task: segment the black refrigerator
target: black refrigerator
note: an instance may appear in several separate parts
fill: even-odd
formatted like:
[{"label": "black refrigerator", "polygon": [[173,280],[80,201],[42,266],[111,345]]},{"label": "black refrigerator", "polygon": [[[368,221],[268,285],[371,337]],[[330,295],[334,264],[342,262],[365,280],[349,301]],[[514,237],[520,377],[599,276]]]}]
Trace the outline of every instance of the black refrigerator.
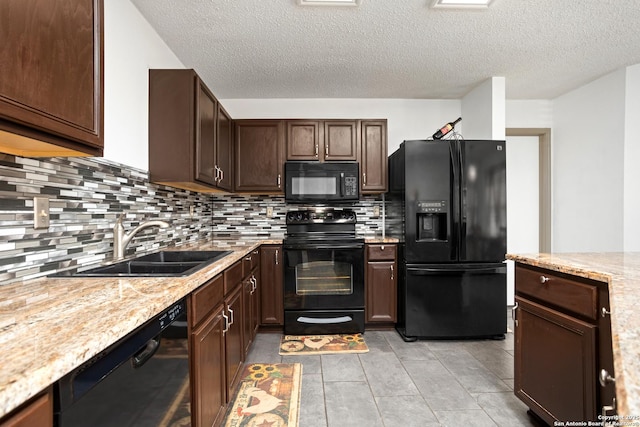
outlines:
[{"label": "black refrigerator", "polygon": [[472,338],[503,338],[506,331],[506,204],[506,165],[504,141],[479,140],[412,140],[403,142],[397,151],[389,157],[390,203],[396,203],[400,220],[400,261],[398,289],[398,317],[397,330],[405,340],[410,341],[422,338],[443,339]]}]

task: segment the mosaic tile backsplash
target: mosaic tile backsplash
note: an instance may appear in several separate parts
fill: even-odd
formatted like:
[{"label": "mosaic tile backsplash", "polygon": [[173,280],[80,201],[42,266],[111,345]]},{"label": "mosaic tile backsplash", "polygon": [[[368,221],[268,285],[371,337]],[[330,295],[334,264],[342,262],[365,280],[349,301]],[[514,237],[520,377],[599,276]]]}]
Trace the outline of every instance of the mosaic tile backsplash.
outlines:
[{"label": "mosaic tile backsplash", "polygon": [[[123,213],[125,229],[129,230],[143,221],[150,219],[162,219],[171,223],[171,227],[164,229],[154,227],[142,230],[133,240],[127,249],[127,254],[142,253],[209,238],[230,238],[242,236],[269,237],[284,237],[286,211],[302,207],[285,204],[283,197],[227,194],[203,194],[150,183],[147,172],[98,158],[56,158],[36,159],[0,154],[0,285],[16,281],[30,279],[73,268],[80,268],[110,260],[113,252],[113,227],[118,216]],[[382,235],[383,216],[374,217],[374,205],[384,212],[383,197],[365,197],[352,207],[358,214],[357,232],[363,237]],[[33,229],[33,200],[35,196],[48,198],[50,206],[50,227],[46,229]],[[273,208],[273,216],[269,219],[266,214],[267,207]]]}]

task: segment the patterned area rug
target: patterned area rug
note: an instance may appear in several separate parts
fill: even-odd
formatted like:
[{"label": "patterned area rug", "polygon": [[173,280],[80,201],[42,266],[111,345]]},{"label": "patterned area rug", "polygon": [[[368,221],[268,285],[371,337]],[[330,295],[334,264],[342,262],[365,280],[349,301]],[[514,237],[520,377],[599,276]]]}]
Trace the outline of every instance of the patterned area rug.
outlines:
[{"label": "patterned area rug", "polygon": [[302,363],[292,364],[253,364],[246,366],[237,392],[232,403],[229,405],[224,426],[229,427],[245,426],[250,427],[294,427],[298,424]]},{"label": "patterned area rug", "polygon": [[341,353],[365,353],[369,351],[362,334],[356,334],[352,335],[344,334],[338,335],[320,335],[306,336],[284,335],[281,339],[279,355],[311,355]]}]

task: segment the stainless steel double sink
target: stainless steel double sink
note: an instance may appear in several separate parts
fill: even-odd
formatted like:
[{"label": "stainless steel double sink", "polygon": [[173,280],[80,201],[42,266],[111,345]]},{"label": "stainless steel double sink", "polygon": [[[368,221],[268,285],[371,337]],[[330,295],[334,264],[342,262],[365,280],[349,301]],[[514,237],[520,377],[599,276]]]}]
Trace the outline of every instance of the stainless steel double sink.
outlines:
[{"label": "stainless steel double sink", "polygon": [[182,277],[187,276],[219,260],[232,253],[232,251],[170,251],[166,250],[140,256],[136,258],[112,264],[95,267],[87,270],[76,272],[63,272],[53,275],[57,277],[63,276],[70,277]]}]

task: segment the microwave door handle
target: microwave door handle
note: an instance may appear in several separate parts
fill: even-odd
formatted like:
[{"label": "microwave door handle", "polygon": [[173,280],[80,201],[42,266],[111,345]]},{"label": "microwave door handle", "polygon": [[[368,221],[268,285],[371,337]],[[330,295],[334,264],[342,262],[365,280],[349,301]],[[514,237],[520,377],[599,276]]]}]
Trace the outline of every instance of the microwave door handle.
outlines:
[{"label": "microwave door handle", "polygon": [[340,196],[341,198],[344,197],[345,189],[345,180],[344,173],[340,173]]}]

